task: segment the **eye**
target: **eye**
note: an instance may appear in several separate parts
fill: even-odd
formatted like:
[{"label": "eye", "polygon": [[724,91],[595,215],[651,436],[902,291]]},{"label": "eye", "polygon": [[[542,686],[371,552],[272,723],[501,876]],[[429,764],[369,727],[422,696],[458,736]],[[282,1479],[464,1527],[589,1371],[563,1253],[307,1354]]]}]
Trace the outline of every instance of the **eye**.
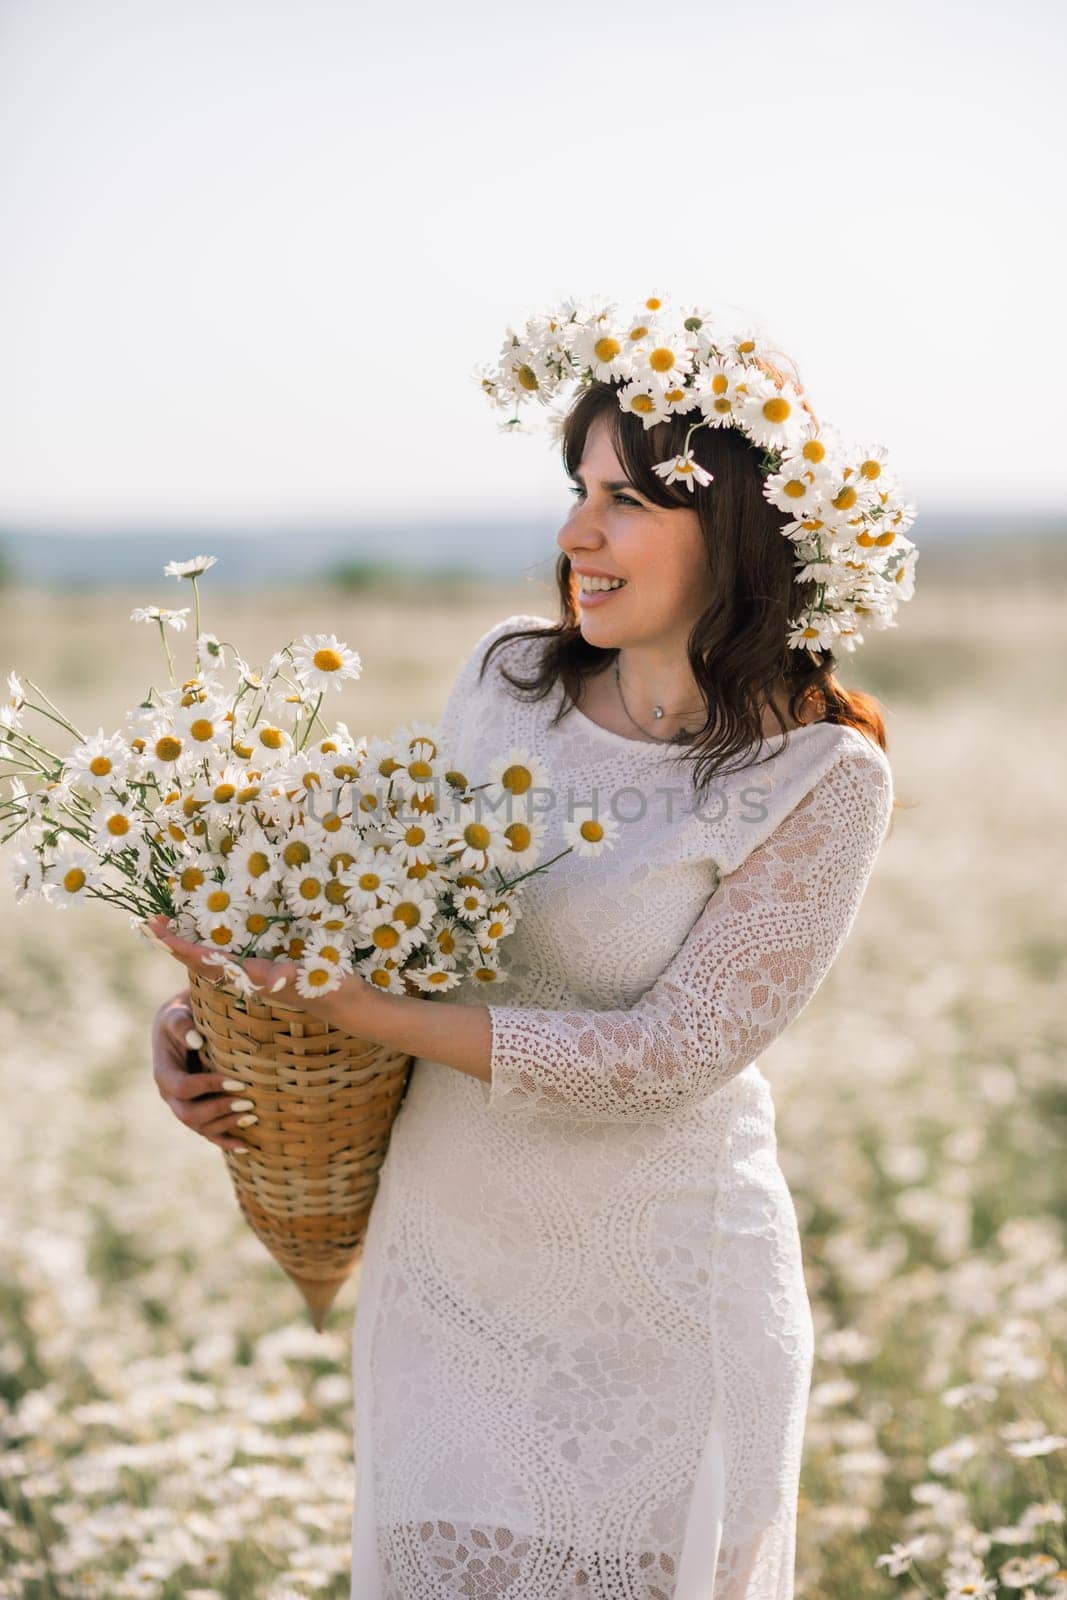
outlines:
[{"label": "eye", "polygon": [[[640,503],[635,500],[621,491],[615,491],[613,498],[629,506],[640,508]],[[573,495],[579,498],[584,498],[585,491],[581,485],[568,486],[568,492]]]}]

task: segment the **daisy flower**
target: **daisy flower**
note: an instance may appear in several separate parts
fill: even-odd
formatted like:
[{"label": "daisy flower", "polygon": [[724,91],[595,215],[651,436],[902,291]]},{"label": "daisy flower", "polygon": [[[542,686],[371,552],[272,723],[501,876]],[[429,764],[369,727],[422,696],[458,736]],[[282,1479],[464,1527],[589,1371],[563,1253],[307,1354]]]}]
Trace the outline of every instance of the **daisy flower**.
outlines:
[{"label": "daisy flower", "polygon": [[501,823],[495,818],[473,818],[444,829],[442,847],[446,856],[454,858],[457,869],[462,873],[469,872],[482,873],[494,866],[502,864],[507,852]]},{"label": "daisy flower", "polygon": [[624,386],[618,393],[619,403],[622,410],[634,414],[640,418],[646,430],[667,418],[669,413],[662,401],[662,394],[658,387],[649,383],[643,383],[635,379]]},{"label": "daisy flower", "polygon": [[22,714],[25,698],[21,683],[14,671],[10,671],[7,680],[8,697],[0,706],[0,727],[5,727],[11,730],[19,730],[22,726]]},{"label": "daisy flower", "polygon": [[788,465],[784,465],[779,472],[768,476],[765,482],[765,496],[774,506],[796,518],[802,518],[816,511],[821,503],[821,492],[818,482],[801,461],[795,461]]},{"label": "daisy flower", "polygon": [[173,609],[165,607],[149,606],[135,608],[131,611],[129,620],[152,622],[168,625],[176,631],[182,631],[186,626],[190,608]]},{"label": "daisy flower", "polygon": [[98,803],[91,821],[95,843],[99,849],[120,849],[124,846],[136,844],[143,836],[145,820],[140,808],[132,801],[106,797]]},{"label": "daisy flower", "polygon": [[326,881],[330,875],[326,863],[319,854],[312,861],[283,870],[280,875],[282,891],[290,910],[297,914],[306,914],[315,909],[320,909],[328,903],[325,898]]},{"label": "daisy flower", "polygon": [[788,641],[790,647],[798,648],[802,647],[812,651],[833,650],[839,634],[839,627],[830,613],[811,613],[800,621],[791,623]]},{"label": "daisy flower", "polygon": [[705,364],[694,380],[692,391],[707,422],[713,426],[731,425],[736,419],[745,394],[739,388],[749,374],[740,363],[724,359],[713,359]]},{"label": "daisy flower", "polygon": [[306,956],[312,956],[335,965],[344,975],[353,971],[353,962],[343,943],[339,942],[328,933],[315,933],[309,940],[306,951]]},{"label": "daisy flower", "polygon": [[741,427],[753,442],[764,448],[786,448],[795,442],[806,429],[810,420],[803,408],[801,398],[795,387],[787,382],[779,389],[770,378],[748,376],[745,382],[746,394],[740,408]]},{"label": "daisy flower", "polygon": [[163,575],[181,578],[196,578],[200,576],[217,563],[218,557],[200,555],[183,562],[175,561],[168,562],[163,570]]},{"label": "daisy flower", "polygon": [[504,825],[502,842],[506,845],[507,852],[500,861],[501,870],[507,873],[520,869],[524,871],[536,861],[541,853],[547,826],[544,821],[537,822],[532,818],[520,818]]},{"label": "daisy flower", "polygon": [[132,754],[126,742],[118,732],[105,736],[101,726],[97,732],[69,752],[64,761],[64,773],[72,787],[96,791],[112,786],[122,788]]},{"label": "daisy flower", "polygon": [[417,987],[427,993],[446,992],[459,986],[462,981],[461,975],[453,968],[437,962],[432,962],[420,968],[408,968],[406,974]]},{"label": "daisy flower", "polygon": [[482,792],[490,799],[506,795],[510,800],[523,802],[523,816],[527,814],[535,789],[547,790],[550,785],[550,777],[544,762],[526,747],[513,746],[505,752],[494,757],[486,767],[487,789]]},{"label": "daisy flower", "polygon": [[632,356],[621,330],[615,330],[604,323],[581,327],[574,336],[572,347],[573,358],[580,367],[590,370],[597,381],[606,382],[629,379],[632,375]]},{"label": "daisy flower", "polygon": [[684,385],[693,368],[693,355],[686,346],[684,334],[674,327],[654,330],[634,351],[632,358],[632,373],[634,381],[662,391],[677,385]]},{"label": "daisy flower", "polygon": [[43,870],[41,877],[41,893],[52,905],[65,908],[75,902],[90,898],[90,892],[106,883],[106,875],[98,859],[80,845],[64,840]]},{"label": "daisy flower", "polygon": [[330,993],[339,988],[345,975],[339,965],[327,958],[317,955],[309,955],[299,961],[296,982],[297,992],[306,998],[312,998]]},{"label": "daisy flower", "polygon": [[606,849],[610,849],[617,842],[619,826],[617,819],[610,817],[586,817],[563,821],[562,828],[565,841],[580,857],[597,857]]},{"label": "daisy flower", "polygon": [[685,484],[691,494],[694,490],[694,483],[706,488],[713,480],[713,474],[696,462],[691,449],[654,466],[653,470],[669,485],[677,481]]},{"label": "daisy flower", "polygon": [[483,958],[470,968],[469,976],[475,983],[487,986],[506,982],[507,973],[500,965],[490,960]]},{"label": "daisy flower", "polygon": [[488,894],[480,885],[472,883],[457,885],[453,891],[453,899],[456,913],[463,921],[472,925],[484,919],[488,911],[490,902]]},{"label": "daisy flower", "polygon": [[404,975],[394,959],[382,960],[378,953],[363,959],[356,967],[357,973],[376,989],[387,993],[406,994]]},{"label": "daisy flower", "polygon": [[508,336],[500,350],[499,363],[505,384],[517,393],[542,399],[552,389],[552,375],[542,355],[534,350],[530,344],[523,341],[509,327]]},{"label": "daisy flower", "polygon": [[376,910],[382,900],[399,888],[399,875],[395,868],[395,864],[386,852],[374,852],[373,858],[365,857],[352,866],[341,870],[336,876],[349,888],[348,903],[351,910],[356,913]]},{"label": "daisy flower", "polygon": [[472,937],[470,931],[454,918],[447,915],[436,923],[428,942],[434,952],[436,961],[441,965],[453,967],[467,950],[471,947]]},{"label": "daisy flower", "polygon": [[427,827],[418,819],[405,820],[396,818],[388,820],[383,828],[383,835],[392,842],[388,846],[389,854],[405,871],[414,866],[431,866],[434,861],[434,844]]}]

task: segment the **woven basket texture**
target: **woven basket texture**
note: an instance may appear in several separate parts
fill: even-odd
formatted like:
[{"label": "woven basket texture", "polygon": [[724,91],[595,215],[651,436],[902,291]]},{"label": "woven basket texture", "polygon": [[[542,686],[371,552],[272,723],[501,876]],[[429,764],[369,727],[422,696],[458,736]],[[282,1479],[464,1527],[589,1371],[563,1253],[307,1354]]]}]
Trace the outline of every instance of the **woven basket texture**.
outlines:
[{"label": "woven basket texture", "polygon": [[242,1096],[252,1099],[258,1122],[239,1131],[248,1154],[224,1153],[239,1205],[251,1229],[299,1289],[320,1332],[332,1302],[359,1259],[393,1123],[407,1088],[413,1057],[355,1037],[303,1012],[254,997],[242,997],[190,971],[189,992],[195,1023],[206,1042],[200,1053],[207,1069],[242,1081]]}]

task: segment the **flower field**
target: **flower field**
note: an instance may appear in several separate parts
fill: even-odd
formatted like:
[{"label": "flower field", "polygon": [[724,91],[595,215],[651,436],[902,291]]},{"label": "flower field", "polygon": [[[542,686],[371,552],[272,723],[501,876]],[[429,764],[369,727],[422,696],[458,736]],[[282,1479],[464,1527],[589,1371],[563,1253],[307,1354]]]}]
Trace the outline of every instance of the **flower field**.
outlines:
[{"label": "flower field", "polygon": [[[1013,576],[945,564],[924,576],[895,633],[874,635],[840,675],[883,701],[900,806],[852,935],[817,997],[761,1062],[777,1102],[780,1158],[795,1199],[818,1340],[799,1508],[797,1594],[800,1600],[871,1600],[885,1596],[1067,1596],[1067,1250],[1065,987],[1067,756],[1062,740],[1067,581],[1062,561],[1016,563]],[[36,900],[19,907],[0,859],[0,1600],[348,1600],[353,1480],[350,1339],[358,1271],[316,1335],[295,1290],[239,1217],[220,1151],[177,1123],[150,1077],[149,1024],[158,1002],[184,985],[178,963],[133,936],[124,913],[99,904],[59,911]],[[221,572],[206,624],[256,662],[293,633],[332,630],[362,654],[363,676],[337,699],[352,731],[386,733],[402,720],[437,716],[459,662],[489,624],[517,610],[554,614],[554,595],[543,584],[346,594],[324,588],[226,596]],[[110,731],[162,667],[158,635],[127,620],[132,604],[169,597],[162,579],[157,594],[0,591],[0,667],[32,678],[85,729]],[[191,647],[180,635],[170,641],[180,668]]]}]

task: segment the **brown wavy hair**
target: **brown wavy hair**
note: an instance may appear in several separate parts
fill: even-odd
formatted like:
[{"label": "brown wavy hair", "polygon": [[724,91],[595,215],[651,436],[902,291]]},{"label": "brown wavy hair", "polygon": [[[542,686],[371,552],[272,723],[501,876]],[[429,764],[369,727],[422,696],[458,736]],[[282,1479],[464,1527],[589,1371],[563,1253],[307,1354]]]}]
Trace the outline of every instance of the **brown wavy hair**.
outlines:
[{"label": "brown wavy hair", "polygon": [[[788,743],[790,735],[769,691],[786,691],[789,719],[802,724],[816,719],[851,726],[886,750],[888,740],[879,702],[868,692],[847,689],[835,679],[836,659],[830,648],[816,652],[788,646],[789,623],[815,595],[815,583],[797,584],[794,545],[781,531],[790,518],[768,502],[763,493],[765,453],[734,427],[700,427],[689,444],[697,461],[714,475],[711,486],[665,485],[652,466],[681,452],[694,416],[676,415],[646,429],[641,419],[620,409],[616,383],[594,382],[581,388],[555,431],[569,475],[579,470],[589,429],[597,419],[607,419],[616,454],[633,486],[648,500],[661,507],[696,510],[710,572],[719,578],[714,599],[693,626],[686,643],[690,667],[709,710],[705,726],[691,742],[678,746],[679,759],[695,763],[694,785],[700,790],[733,758],[762,740],[763,695]],[[515,629],[501,636],[488,648],[480,670],[483,675],[494,651],[511,639],[537,637],[543,649],[533,678],[523,679],[499,668],[512,687],[540,701],[561,679],[566,692],[552,725],[576,706],[584,680],[610,668],[619,651],[590,645],[582,634],[570,558],[561,551],[556,566],[561,620],[551,629]],[[778,365],[761,358],[763,368],[779,387],[786,377]],[[794,371],[788,377],[802,393]]]}]

